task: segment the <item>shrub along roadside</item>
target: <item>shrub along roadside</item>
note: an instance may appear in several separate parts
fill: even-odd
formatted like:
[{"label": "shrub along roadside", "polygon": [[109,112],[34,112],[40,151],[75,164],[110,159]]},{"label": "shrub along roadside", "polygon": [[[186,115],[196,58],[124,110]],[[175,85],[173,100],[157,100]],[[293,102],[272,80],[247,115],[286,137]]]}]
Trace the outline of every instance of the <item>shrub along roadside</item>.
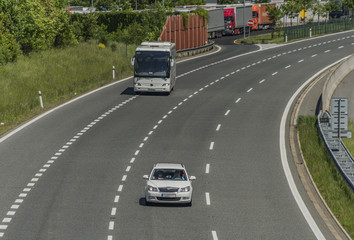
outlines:
[{"label": "shrub along roadside", "polygon": [[297,127],[302,151],[307,165],[314,181],[322,196],[333,213],[352,238],[354,237],[354,194],[343,179],[329,155],[319,134],[317,129],[316,116],[300,116],[299,118]]},{"label": "shrub along roadside", "polygon": [[[5,123],[2,127],[0,124],[0,135],[17,126],[23,122],[48,109],[58,105],[81,94],[97,88],[113,81],[112,74],[112,67],[115,66],[116,72],[116,80],[132,75],[132,67],[130,64],[130,58],[134,53],[136,46],[132,45],[128,45],[128,55],[126,55],[126,44],[113,43],[110,47],[103,48],[98,46],[97,42],[86,42],[76,46],[63,49],[54,49],[33,53],[26,57],[21,57],[15,62],[0,66],[0,74],[3,78],[0,82],[0,122]],[[45,109],[41,110],[39,102],[38,91],[42,92]]]}]

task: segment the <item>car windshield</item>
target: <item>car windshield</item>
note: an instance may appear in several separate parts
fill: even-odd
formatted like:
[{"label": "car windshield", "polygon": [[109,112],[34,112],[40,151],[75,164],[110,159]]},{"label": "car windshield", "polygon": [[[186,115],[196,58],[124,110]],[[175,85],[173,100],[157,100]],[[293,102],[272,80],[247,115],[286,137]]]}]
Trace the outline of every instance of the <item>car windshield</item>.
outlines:
[{"label": "car windshield", "polygon": [[143,51],[137,51],[135,57],[135,76],[146,77],[169,77],[169,69],[170,65],[169,60],[170,59],[169,52]]},{"label": "car windshield", "polygon": [[187,176],[184,170],[180,169],[155,169],[152,174],[151,179],[152,180],[166,180],[181,181],[185,181],[187,180]]}]

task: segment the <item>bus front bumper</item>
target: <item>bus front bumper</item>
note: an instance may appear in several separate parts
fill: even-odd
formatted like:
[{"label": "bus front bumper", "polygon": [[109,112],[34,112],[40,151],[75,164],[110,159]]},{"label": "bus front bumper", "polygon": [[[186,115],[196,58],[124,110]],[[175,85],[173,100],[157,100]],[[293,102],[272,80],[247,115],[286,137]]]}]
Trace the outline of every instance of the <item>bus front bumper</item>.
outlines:
[{"label": "bus front bumper", "polygon": [[136,86],[134,86],[134,91],[137,92],[171,92],[170,86],[153,87]]}]

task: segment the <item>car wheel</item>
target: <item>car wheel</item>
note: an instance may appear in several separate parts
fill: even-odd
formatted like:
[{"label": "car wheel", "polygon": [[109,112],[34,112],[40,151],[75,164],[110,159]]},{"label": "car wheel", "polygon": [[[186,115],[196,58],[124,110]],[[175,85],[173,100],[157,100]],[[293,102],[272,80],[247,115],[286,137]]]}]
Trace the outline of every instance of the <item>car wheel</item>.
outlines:
[{"label": "car wheel", "polygon": [[146,197],[145,200],[145,205],[147,206],[151,206],[151,203],[146,200]]},{"label": "car wheel", "polygon": [[192,205],[192,201],[188,203],[187,202],[187,206],[191,207]]}]

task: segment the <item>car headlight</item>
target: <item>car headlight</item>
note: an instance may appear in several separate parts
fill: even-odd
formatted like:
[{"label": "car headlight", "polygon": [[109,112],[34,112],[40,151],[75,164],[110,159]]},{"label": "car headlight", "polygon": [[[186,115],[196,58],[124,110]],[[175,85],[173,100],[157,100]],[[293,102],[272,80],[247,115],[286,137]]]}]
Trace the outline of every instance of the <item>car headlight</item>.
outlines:
[{"label": "car headlight", "polygon": [[148,185],[147,187],[148,191],[154,192],[158,192],[158,189],[155,187]]},{"label": "car headlight", "polygon": [[191,188],[189,185],[188,187],[180,188],[180,192],[189,192]]},{"label": "car headlight", "polygon": [[163,83],[165,84],[162,84],[162,86],[167,86],[167,87],[171,84],[167,83]]}]

